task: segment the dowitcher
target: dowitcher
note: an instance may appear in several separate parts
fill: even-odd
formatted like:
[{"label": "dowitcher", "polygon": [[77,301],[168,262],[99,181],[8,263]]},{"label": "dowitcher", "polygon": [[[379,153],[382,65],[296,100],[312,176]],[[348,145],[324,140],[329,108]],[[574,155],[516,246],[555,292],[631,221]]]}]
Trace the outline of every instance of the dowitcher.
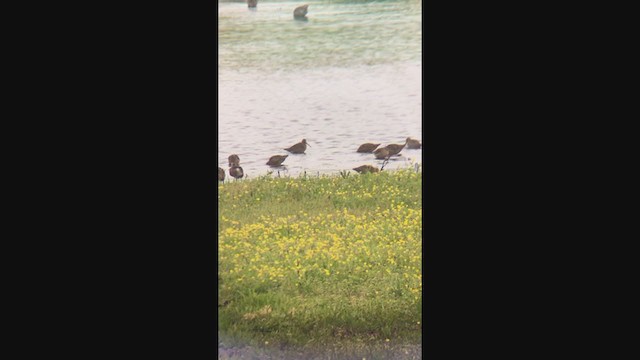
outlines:
[{"label": "dowitcher", "polygon": [[389,152],[389,150],[385,147],[383,148],[381,148],[374,151],[374,156],[375,154],[376,159],[387,159],[390,157]]},{"label": "dowitcher", "polygon": [[238,165],[233,165],[229,170],[229,175],[235,178],[236,180],[242,178],[244,175],[243,168]]},{"label": "dowitcher", "polygon": [[234,154],[232,156],[231,154],[228,158],[229,167],[231,167],[235,165],[238,166],[240,161],[238,155]]},{"label": "dowitcher", "polygon": [[402,149],[406,146],[407,143],[406,140],[404,144],[390,144],[386,146],[386,148],[389,152],[389,156],[393,156],[399,154]]},{"label": "dowitcher", "polygon": [[294,18],[304,18],[306,15],[308,11],[308,4],[306,4],[295,8],[293,15],[294,13]]},{"label": "dowitcher", "polygon": [[266,165],[269,165],[275,167],[281,166],[281,165],[285,160],[288,156],[289,155],[275,155],[271,157],[270,157]]},{"label": "dowitcher", "polygon": [[352,169],[356,171],[356,172],[364,174],[365,173],[374,173],[379,172],[379,169],[373,166],[369,165],[363,165]]},{"label": "dowitcher", "polygon": [[381,144],[364,143],[366,144],[362,144],[357,150],[357,152],[362,153],[371,153]]},{"label": "dowitcher", "polygon": [[406,142],[408,150],[409,149],[420,149],[422,145],[421,144],[418,140],[410,139],[412,138],[407,138]]},{"label": "dowitcher", "polygon": [[222,181],[224,183],[225,178],[225,174],[224,170],[220,167],[218,167],[218,181]]},{"label": "dowitcher", "polygon": [[283,149],[294,154],[303,154],[305,151],[308,144],[306,141],[306,139],[302,139],[302,141],[288,148]]}]

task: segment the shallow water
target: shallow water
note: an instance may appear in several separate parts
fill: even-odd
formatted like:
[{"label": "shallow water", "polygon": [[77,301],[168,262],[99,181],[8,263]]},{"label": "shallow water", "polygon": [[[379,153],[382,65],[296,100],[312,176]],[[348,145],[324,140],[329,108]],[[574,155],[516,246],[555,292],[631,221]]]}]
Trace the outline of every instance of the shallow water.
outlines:
[{"label": "shallow water", "polygon": [[[421,141],[421,1],[259,1],[257,10],[248,9],[245,2],[219,2],[219,56],[218,61],[219,83],[219,142],[218,165],[227,170],[227,156],[238,153],[245,173],[250,177],[262,176],[272,169],[265,164],[271,155],[288,155],[284,148],[306,139],[310,145],[304,155],[290,154],[284,163],[288,175],[337,173],[363,164],[382,165],[372,154],[360,154],[355,151],[362,143],[402,144],[408,136]],[[403,168],[422,161],[421,150],[405,150],[386,165],[384,169]],[[293,20],[293,9],[303,4],[310,4],[306,21]]]}]

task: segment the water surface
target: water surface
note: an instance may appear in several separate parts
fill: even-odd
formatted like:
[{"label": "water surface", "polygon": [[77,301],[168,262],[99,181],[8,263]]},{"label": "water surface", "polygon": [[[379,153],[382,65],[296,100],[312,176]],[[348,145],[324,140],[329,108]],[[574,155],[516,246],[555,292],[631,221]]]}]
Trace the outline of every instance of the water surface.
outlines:
[{"label": "water surface", "polygon": [[[257,10],[248,9],[245,2],[219,2],[219,56],[218,61],[219,83],[219,142],[218,165],[227,170],[227,156],[234,153],[239,155],[243,169],[250,178],[263,175],[272,169],[265,164],[270,156],[289,154],[283,149],[306,138],[310,145],[304,155],[290,155],[284,163],[289,175],[295,176],[303,172],[314,174],[335,173],[365,164],[381,166],[372,154],[360,154],[355,151],[361,143],[402,144],[408,136],[421,141],[421,1],[259,1]],[[406,167],[421,160],[421,151],[406,149],[384,169]],[[310,4],[306,21],[293,20],[293,9],[303,4]]]}]

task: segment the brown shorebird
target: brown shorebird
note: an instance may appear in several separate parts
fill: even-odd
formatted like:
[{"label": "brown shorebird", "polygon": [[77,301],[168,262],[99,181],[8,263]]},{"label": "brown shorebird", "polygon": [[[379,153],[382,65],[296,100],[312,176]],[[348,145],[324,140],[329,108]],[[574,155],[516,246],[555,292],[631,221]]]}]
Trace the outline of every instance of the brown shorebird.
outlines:
[{"label": "brown shorebird", "polygon": [[403,143],[405,144],[390,144],[386,146],[386,148],[389,152],[389,156],[393,156],[399,154],[402,149],[406,146],[407,142]]},{"label": "brown shorebird", "polygon": [[308,4],[306,4],[295,8],[293,15],[294,13],[294,18],[304,18],[306,15],[308,11]]},{"label": "brown shorebird", "polygon": [[281,166],[281,165],[285,160],[288,156],[289,155],[275,155],[271,157],[270,158],[266,164],[267,165],[269,165],[275,167]]},{"label": "brown shorebird", "polygon": [[381,144],[364,143],[366,144],[362,144],[357,150],[357,152],[362,153],[371,153]]},{"label": "brown shorebird", "polygon": [[257,6],[257,0],[247,0],[248,8],[256,8]]},{"label": "brown shorebird", "polygon": [[406,140],[407,148],[410,149],[420,149],[422,145],[421,144],[418,140],[410,139],[412,138],[407,138]]},{"label": "brown shorebird", "polygon": [[236,164],[232,165],[229,170],[229,175],[235,178],[236,180],[242,178],[244,175],[243,168]]},{"label": "brown shorebird", "polygon": [[373,166],[369,165],[363,165],[352,169],[356,171],[356,172],[364,174],[365,173],[374,173],[379,172],[379,169]]},{"label": "brown shorebird", "polygon": [[232,156],[231,154],[228,158],[229,167],[231,167],[235,165],[238,166],[240,161],[238,155],[234,154]]},{"label": "brown shorebird", "polygon": [[302,139],[302,141],[288,148],[283,149],[294,154],[303,154],[305,151],[308,144],[306,141],[306,139]]},{"label": "brown shorebird", "polygon": [[389,150],[385,147],[383,148],[381,148],[374,151],[374,156],[375,154],[376,159],[387,159],[390,157],[389,152]]},{"label": "brown shorebird", "polygon": [[224,170],[220,167],[218,167],[218,181],[222,181],[224,183],[225,178],[225,174]]}]

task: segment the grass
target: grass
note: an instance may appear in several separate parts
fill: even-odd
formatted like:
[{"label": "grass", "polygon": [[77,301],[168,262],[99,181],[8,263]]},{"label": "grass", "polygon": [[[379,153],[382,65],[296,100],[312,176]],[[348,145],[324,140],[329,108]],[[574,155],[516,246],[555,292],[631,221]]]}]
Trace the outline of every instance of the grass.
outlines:
[{"label": "grass", "polygon": [[362,344],[377,344],[381,346],[421,343],[422,293],[421,243],[422,239],[422,173],[414,170],[397,171],[350,176],[282,178],[263,178],[219,184],[218,283],[219,332],[227,343],[312,349],[331,346],[344,349]]}]

